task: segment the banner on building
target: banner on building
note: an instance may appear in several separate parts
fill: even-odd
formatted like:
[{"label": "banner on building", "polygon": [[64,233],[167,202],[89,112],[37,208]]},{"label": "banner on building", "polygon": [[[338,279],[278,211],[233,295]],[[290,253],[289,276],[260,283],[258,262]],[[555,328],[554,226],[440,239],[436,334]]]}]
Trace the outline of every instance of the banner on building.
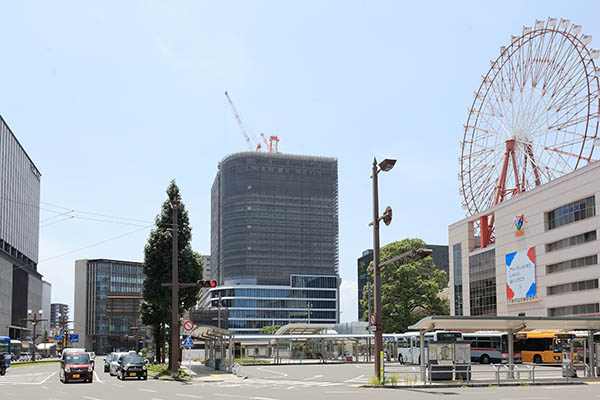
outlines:
[{"label": "banner on building", "polygon": [[517,300],[536,296],[535,269],[535,251],[533,247],[528,249],[506,254],[507,280],[507,300]]}]

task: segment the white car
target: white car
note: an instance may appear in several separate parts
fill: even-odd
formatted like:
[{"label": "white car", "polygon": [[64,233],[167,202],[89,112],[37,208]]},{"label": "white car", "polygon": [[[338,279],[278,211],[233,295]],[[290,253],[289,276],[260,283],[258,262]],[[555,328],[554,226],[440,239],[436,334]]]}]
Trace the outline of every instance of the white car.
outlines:
[{"label": "white car", "polygon": [[113,356],[110,362],[109,370],[109,374],[112,376],[116,376],[119,364],[118,363],[120,358],[124,356],[130,354],[126,352],[120,352],[118,353],[116,352],[111,354],[113,354]]}]

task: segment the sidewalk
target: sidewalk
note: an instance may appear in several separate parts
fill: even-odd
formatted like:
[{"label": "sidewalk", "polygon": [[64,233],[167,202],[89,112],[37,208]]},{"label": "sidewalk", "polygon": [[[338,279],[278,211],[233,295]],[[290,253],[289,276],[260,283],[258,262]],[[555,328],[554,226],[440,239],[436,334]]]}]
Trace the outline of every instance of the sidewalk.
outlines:
[{"label": "sidewalk", "polygon": [[190,375],[193,381],[209,382],[230,381],[230,380],[243,379],[231,373],[225,371],[217,370],[204,366],[201,362],[192,362],[190,371],[190,365],[188,361],[183,361],[181,367],[184,371]]}]

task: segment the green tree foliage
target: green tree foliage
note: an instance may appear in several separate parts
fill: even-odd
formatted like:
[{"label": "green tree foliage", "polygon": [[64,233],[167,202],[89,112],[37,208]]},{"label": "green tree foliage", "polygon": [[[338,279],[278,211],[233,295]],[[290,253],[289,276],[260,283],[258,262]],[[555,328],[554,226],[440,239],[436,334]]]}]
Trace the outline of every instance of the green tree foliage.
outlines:
[{"label": "green tree foliage", "polygon": [[[446,271],[436,269],[431,256],[417,261],[409,259],[405,259],[398,262],[381,268],[382,292],[382,307],[383,329],[385,333],[396,332],[405,332],[409,326],[417,322],[426,315],[449,315],[449,307],[447,299],[440,298],[440,292],[446,285]],[[380,263],[406,252],[426,247],[426,243],[419,239],[406,239],[388,244],[381,248]],[[362,301],[363,307],[368,308],[367,299],[367,293],[365,289]],[[369,267],[369,281],[373,282],[373,262]],[[365,311],[364,319],[368,318]]]},{"label": "green tree foliage", "polygon": [[280,325],[274,325],[269,326],[263,326],[262,330],[261,331],[262,334],[273,334],[282,326]]},{"label": "green tree foliage", "polygon": [[[174,199],[180,203],[177,210],[178,220],[178,266],[179,282],[195,282],[202,279],[202,269],[201,258],[191,249],[191,240],[192,236],[188,213],[182,201],[178,186],[172,180],[166,191],[168,198],[162,205],[161,211],[155,219],[156,228],[151,231],[148,241],[144,249],[144,262],[143,269],[145,276],[143,287],[143,301],[141,307],[142,322],[152,327],[157,355],[170,334],[166,327],[171,323],[171,287],[163,287],[160,283],[172,283],[172,233],[170,229],[173,223],[173,212],[172,203]],[[179,288],[179,314],[182,318],[183,312],[197,304],[200,288]]]}]

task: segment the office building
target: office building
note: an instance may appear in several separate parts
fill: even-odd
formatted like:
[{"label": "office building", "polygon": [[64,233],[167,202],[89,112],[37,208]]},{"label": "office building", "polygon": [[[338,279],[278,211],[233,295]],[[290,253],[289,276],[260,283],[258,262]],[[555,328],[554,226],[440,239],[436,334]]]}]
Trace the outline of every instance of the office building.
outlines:
[{"label": "office building", "polygon": [[32,338],[32,325],[26,321],[28,309],[38,311],[42,308],[42,276],[37,270],[39,238],[40,173],[2,117],[0,115],[0,334],[16,339]]},{"label": "office building", "polygon": [[[452,315],[545,316],[600,316],[599,263],[600,243],[598,239],[600,219],[597,215],[600,196],[600,162],[594,162],[583,167],[498,204],[489,209],[461,220],[449,226],[449,242],[451,247],[450,268],[450,294]],[[477,223],[482,216],[495,216],[494,240],[490,243],[485,243],[477,229]]]},{"label": "office building", "polygon": [[259,332],[264,325],[282,325],[293,322],[336,323],[339,315],[337,159],[329,158],[253,152],[232,154],[221,161],[211,192],[211,278],[219,282],[220,288],[210,290],[208,302],[215,306],[219,295],[222,299],[222,306],[229,308],[229,329],[241,332]]},{"label": "office building", "polygon": [[60,303],[51,303],[50,320],[50,325],[51,329],[58,329],[62,328],[62,320],[69,321],[69,305]]},{"label": "office building", "polygon": [[145,330],[141,323],[139,309],[142,298],[142,285],[144,280],[143,267],[142,263],[126,261],[103,259],[90,260],[84,259],[75,261],[74,332],[79,335],[79,345],[89,351],[94,351],[99,354],[105,354],[116,349],[136,349],[136,333],[141,336]]},{"label": "office building", "polygon": [[51,318],[51,292],[52,286],[49,282],[42,280],[42,305],[41,309],[43,312],[42,320],[43,318],[47,321],[41,321],[36,333],[40,333],[43,337],[44,333],[47,333],[49,337],[51,334],[50,320]]}]

